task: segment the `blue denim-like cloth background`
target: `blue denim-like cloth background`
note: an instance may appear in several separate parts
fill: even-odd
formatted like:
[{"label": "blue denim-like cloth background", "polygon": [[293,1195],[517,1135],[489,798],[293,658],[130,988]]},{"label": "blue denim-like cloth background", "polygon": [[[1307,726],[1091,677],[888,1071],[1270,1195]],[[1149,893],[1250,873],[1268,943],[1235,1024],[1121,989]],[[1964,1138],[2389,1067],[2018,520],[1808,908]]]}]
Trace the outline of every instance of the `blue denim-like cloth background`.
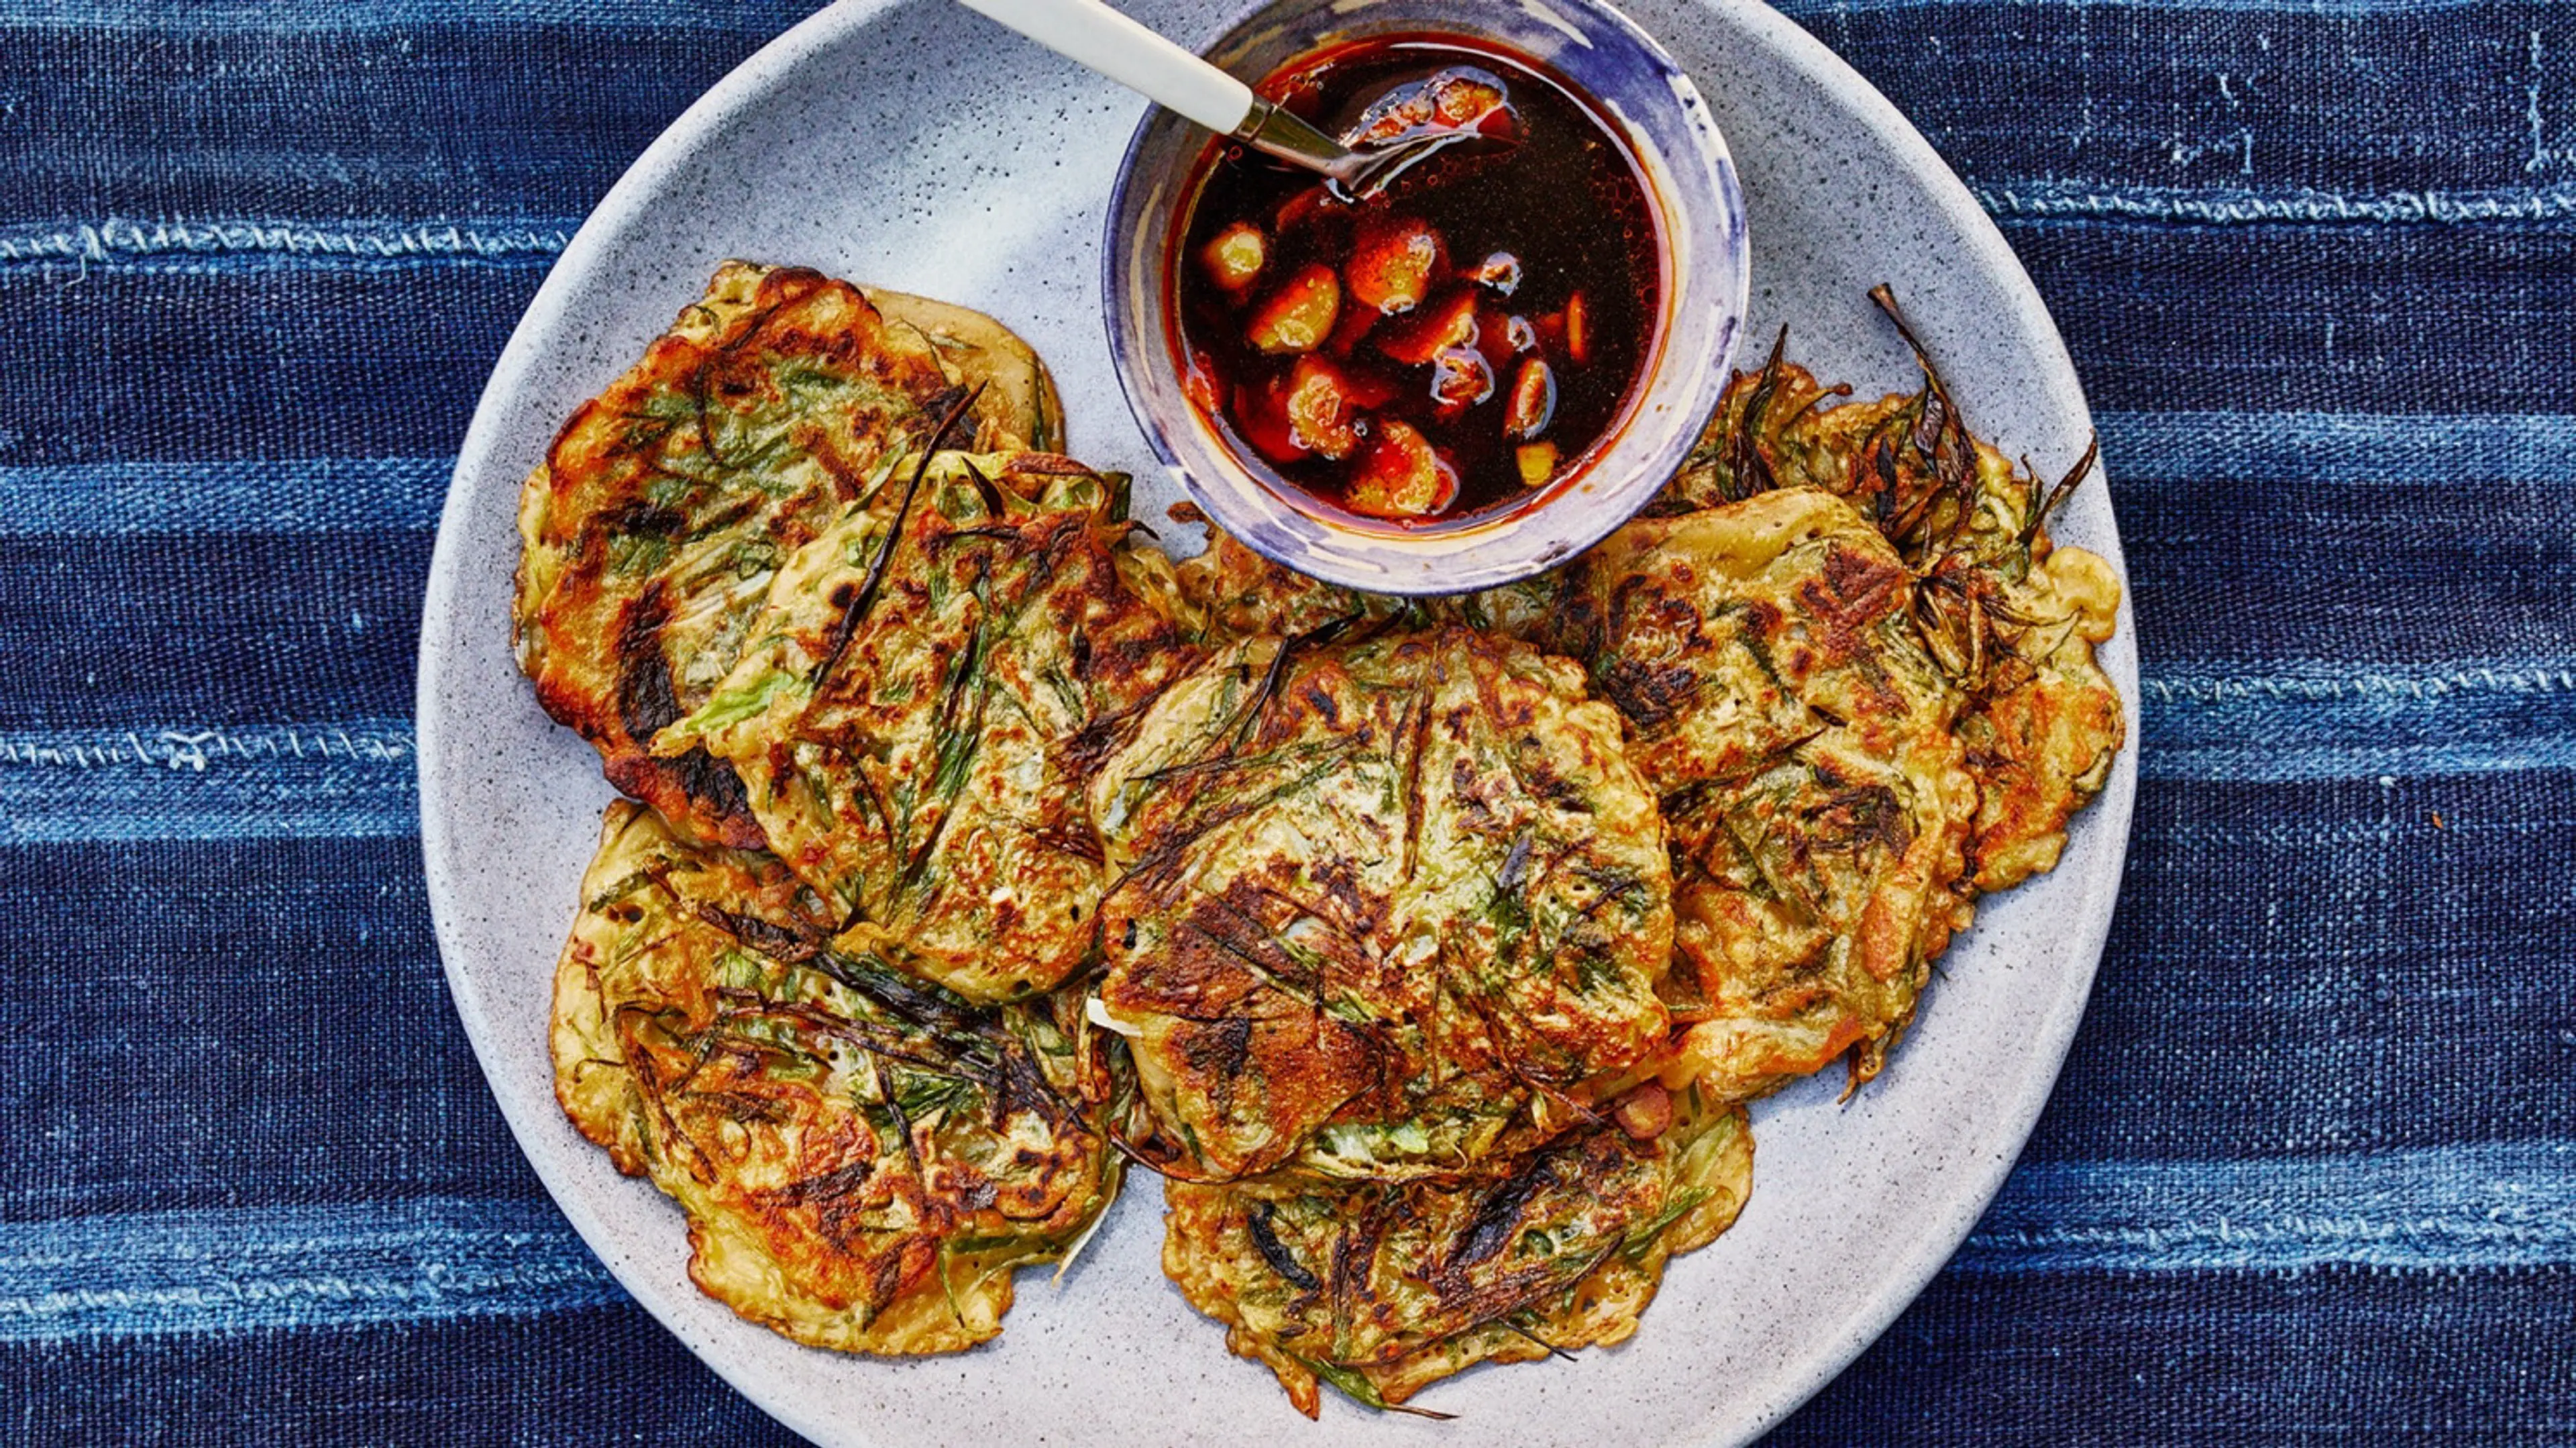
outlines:
[{"label": "blue denim-like cloth background", "polygon": [[[1998,219],[2063,326],[2099,417],[2132,567],[2144,662],[2142,785],[2126,891],[2090,1013],[2055,1100],[2007,1190],[1956,1260],[1878,1344],[1772,1439],[1783,1445],[2576,1443],[2576,4],[2388,0],[1799,0],[1784,6],[1912,116]],[[585,210],[688,100],[807,9],[806,0],[203,0],[12,0],[0,14],[0,1098],[0,1440],[35,1443],[786,1441],[620,1293],[551,1207],[502,1128],[446,999],[422,891],[410,722],[417,610],[450,457],[501,342]]]}]

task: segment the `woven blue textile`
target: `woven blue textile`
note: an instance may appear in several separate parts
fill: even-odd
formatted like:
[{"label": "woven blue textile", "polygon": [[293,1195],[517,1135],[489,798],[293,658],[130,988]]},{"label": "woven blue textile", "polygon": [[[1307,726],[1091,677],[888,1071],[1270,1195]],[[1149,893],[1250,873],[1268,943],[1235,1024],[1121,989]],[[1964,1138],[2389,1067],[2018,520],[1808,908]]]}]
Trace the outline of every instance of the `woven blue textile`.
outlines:
[{"label": "woven blue textile", "polygon": [[[2576,1444],[2576,5],[2546,0],[1795,0],[1783,7],[1885,90],[1968,181],[2029,267],[2079,359],[2125,526],[2144,656],[2142,784],[2126,889],[2092,1009],[2055,1100],[2007,1190],[1955,1261],[1888,1335],[1772,1439],[1776,1444]],[[0,1440],[35,1443],[789,1441],[625,1298],[547,1202],[493,1110],[440,980],[420,874],[410,710],[421,589],[450,458],[502,341],[585,210],[686,102],[807,9],[808,0],[277,0],[8,0],[0,24],[0,902]]]}]

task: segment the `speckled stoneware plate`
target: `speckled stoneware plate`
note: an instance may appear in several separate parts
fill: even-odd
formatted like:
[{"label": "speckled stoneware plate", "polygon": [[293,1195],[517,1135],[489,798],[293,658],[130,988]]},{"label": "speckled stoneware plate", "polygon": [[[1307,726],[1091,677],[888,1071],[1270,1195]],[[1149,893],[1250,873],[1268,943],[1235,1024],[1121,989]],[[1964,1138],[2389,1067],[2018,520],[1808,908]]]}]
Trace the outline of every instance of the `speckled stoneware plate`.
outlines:
[{"label": "speckled stoneware plate", "polygon": [[[1677,1261],[1635,1340],[1579,1359],[1476,1371],[1424,1394],[1457,1422],[1375,1417],[1329,1397],[1321,1429],[1298,1420],[1263,1368],[1237,1359],[1159,1274],[1157,1184],[1140,1178],[1061,1290],[1029,1272],[1001,1340],[964,1356],[891,1363],[810,1352],[737,1319],[688,1284],[680,1212],[575,1135],[552,1101],[544,1030],[551,970],[607,795],[591,749],[544,717],[510,661],[506,629],[518,485],[568,411],[614,376],[731,255],[800,264],[982,308],[1020,330],[1051,362],[1067,400],[1073,451],[1096,466],[1136,470],[1141,513],[1172,501],[1112,379],[1097,291],[1103,206],[1142,103],[946,4],[847,1],[804,22],[708,93],[622,180],[570,246],[507,347],[462,449],[426,596],[419,703],[424,850],[439,939],[458,1008],[511,1126],[567,1216],[628,1289],[723,1376],[784,1422],[823,1444],[1378,1442],[1393,1445],[1744,1443],[1782,1417],[1876,1337],[1956,1248],[2000,1184],[2046,1098],[2083,1010],[2119,883],[2134,782],[2131,751],[2052,876],[1991,902],[1949,955],[1917,1028],[1885,1074],[1848,1106],[1818,1079],[1756,1106],[1757,1189],[1739,1224],[1711,1248]],[[1695,75],[1740,163],[1753,240],[1752,336],[1792,322],[1794,356],[1867,392],[1915,385],[1907,354],[1864,295],[1878,281],[1894,283],[1975,428],[2051,472],[2081,453],[2090,419],[2063,345],[2026,276],[1965,190],[1891,106],[1805,33],[1752,0],[1653,0],[1630,9]],[[1127,8],[1185,43],[1205,44],[1234,18],[1225,6],[1157,2]],[[2075,496],[2061,535],[2120,561],[2107,490],[2094,483]],[[2135,630],[2126,607],[2105,661],[2136,716]]]}]

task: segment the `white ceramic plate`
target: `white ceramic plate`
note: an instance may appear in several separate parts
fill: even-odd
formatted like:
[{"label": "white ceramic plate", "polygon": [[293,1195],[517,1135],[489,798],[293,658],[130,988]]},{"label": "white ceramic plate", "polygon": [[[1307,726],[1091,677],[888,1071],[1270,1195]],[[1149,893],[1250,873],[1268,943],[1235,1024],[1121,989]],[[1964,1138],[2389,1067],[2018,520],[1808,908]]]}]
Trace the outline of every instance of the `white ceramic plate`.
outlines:
[{"label": "white ceramic plate", "polygon": [[[767,47],[692,107],[614,189],[568,248],[504,351],[461,452],[426,595],[419,703],[424,852],[440,947],[460,1014],[512,1129],[569,1219],[624,1285],[715,1370],[791,1427],[826,1445],[1241,1443],[1306,1432],[1264,1369],[1238,1359],[1160,1276],[1158,1184],[1141,1174],[1061,1291],[1030,1272],[1001,1340],[964,1356],[892,1363],[811,1352],[739,1320],[687,1283],[681,1213],[577,1136],[553,1103],[544,1029],[551,972],[607,794],[591,749],[541,715],[506,646],[515,495],[563,416],[620,371],[729,256],[793,263],[983,308],[1024,333],[1062,383],[1074,452],[1096,466],[1137,470],[1141,516],[1172,500],[1115,387],[1102,330],[1097,247],[1111,177],[1142,103],[938,0],[843,0]],[[1326,1396],[1327,1436],[1398,1445],[1744,1443],[1796,1407],[1878,1335],[1957,1247],[2001,1183],[2048,1094],[2083,1009],[2120,880],[2134,781],[2132,749],[2052,876],[1986,904],[1976,929],[1953,946],[1916,1029],[1885,1074],[1848,1106],[1822,1078],[1756,1105],[1757,1189],[1739,1224],[1711,1248],[1677,1261],[1634,1341],[1581,1359],[1476,1371],[1424,1394],[1455,1423],[1375,1416]],[[1741,165],[1755,247],[1751,337],[1792,322],[1792,356],[1869,394],[1916,385],[1905,351],[1864,293],[1893,282],[1975,429],[2050,472],[2072,463],[2091,426],[2067,353],[2026,276],[1969,195],[1895,109],[1805,33],[1752,0],[1645,0],[1630,12],[1694,72]],[[1205,43],[1232,18],[1223,6],[1129,0],[1136,15],[1186,43]],[[2120,561],[2107,490],[2096,481],[2077,494],[2059,534]],[[2136,714],[2135,630],[2126,605],[2104,661]]]}]

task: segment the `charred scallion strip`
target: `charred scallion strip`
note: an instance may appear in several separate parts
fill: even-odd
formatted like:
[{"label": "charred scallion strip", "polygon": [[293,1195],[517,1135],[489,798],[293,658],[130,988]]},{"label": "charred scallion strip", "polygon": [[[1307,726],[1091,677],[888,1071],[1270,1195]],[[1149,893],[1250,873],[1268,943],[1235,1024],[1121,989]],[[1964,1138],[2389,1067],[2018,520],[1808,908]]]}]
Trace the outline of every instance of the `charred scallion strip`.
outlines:
[{"label": "charred scallion strip", "polygon": [[2042,529],[2094,467],[2099,457],[2099,440],[2097,434],[2092,436],[2085,451],[2070,471],[2048,491],[2044,498],[2030,512],[2017,539],[2018,546],[2029,549]]},{"label": "charred scallion strip", "polygon": [[1277,1237],[1274,1227],[1276,1204],[1264,1201],[1256,1204],[1247,1217],[1247,1232],[1258,1252],[1275,1273],[1301,1291],[1312,1292],[1321,1288],[1320,1279],[1298,1262]]},{"label": "charred scallion strip", "polygon": [[1368,1378],[1354,1369],[1320,1360],[1292,1355],[1321,1381],[1361,1405],[1377,1411],[1402,1413],[1439,1421],[1455,1420],[1456,1415],[1387,1401]]},{"label": "charred scallion strip", "polygon": [[1525,1310],[1510,1317],[1496,1320],[1495,1324],[1512,1332],[1545,1350],[1551,1357],[1568,1362],[1578,1361],[1574,1354],[1541,1337],[1518,1319],[1531,1317],[1535,1315]]},{"label": "charred scallion strip", "polygon": [[810,683],[817,689],[835,670],[882,587],[895,550],[921,484],[942,443],[980,397],[984,389],[980,385],[959,398],[943,416],[926,443],[921,458],[910,477],[884,537],[871,560],[861,586],[834,627],[824,659],[816,669]]},{"label": "charred scallion strip", "polygon": [[1777,485],[1768,461],[1760,448],[1759,437],[1780,380],[1788,328],[1784,323],[1776,336],[1773,349],[1746,401],[1741,420],[1728,439],[1725,460],[1728,480],[1724,495],[1731,502],[1773,490]]},{"label": "charred scallion strip", "polygon": [[1665,1207],[1649,1220],[1630,1229],[1623,1238],[1619,1248],[1630,1262],[1642,1261],[1662,1233],[1714,1195],[1708,1188],[1694,1186],[1678,1191]]}]

